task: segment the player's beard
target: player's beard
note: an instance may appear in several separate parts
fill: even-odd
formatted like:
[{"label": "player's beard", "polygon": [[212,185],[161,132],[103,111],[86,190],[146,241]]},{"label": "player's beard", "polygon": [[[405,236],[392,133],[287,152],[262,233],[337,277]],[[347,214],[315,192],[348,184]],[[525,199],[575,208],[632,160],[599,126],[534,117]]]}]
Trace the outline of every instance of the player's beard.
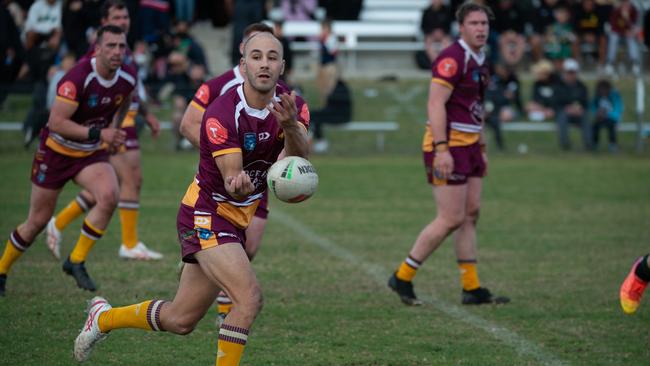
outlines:
[{"label": "player's beard", "polygon": [[270,73],[271,74],[267,83],[261,83],[259,78],[254,75],[247,75],[247,79],[250,83],[253,88],[259,92],[263,94],[269,93],[271,91],[276,87],[278,78],[277,76],[275,77]]}]

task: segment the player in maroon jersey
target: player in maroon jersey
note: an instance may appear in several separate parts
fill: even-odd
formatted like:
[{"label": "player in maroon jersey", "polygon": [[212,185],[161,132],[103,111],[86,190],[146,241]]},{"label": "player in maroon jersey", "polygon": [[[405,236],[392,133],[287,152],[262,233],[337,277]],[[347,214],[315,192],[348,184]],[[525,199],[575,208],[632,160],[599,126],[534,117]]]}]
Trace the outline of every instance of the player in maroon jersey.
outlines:
[{"label": "player in maroon jersey", "polygon": [[[126,116],[120,125],[126,134],[125,142],[109,160],[115,169],[120,183],[120,195],[118,207],[122,231],[122,243],[118,252],[119,256],[126,259],[155,260],[162,258],[162,254],[150,249],[138,239],[137,226],[139,207],[140,188],[142,183],[141,160],[139,145],[135,122],[135,118],[138,112],[142,113],[155,139],[160,129],[158,120],[153,114],[147,111],[146,104],[146,95],[141,80],[137,81],[137,95],[134,99]],[[60,255],[60,243],[62,239],[62,232],[73,220],[81,215],[95,204],[95,199],[88,191],[84,190],[53,218],[49,222],[47,228],[47,246],[57,259]],[[130,27],[130,19],[127,7],[122,0],[108,0],[102,5],[101,14],[102,25],[112,25],[122,28],[127,35]],[[131,50],[127,47],[124,64],[137,69]],[[94,45],[83,58],[92,58],[95,52]]]},{"label": "player in maroon jersey", "polygon": [[[216,98],[224,94],[231,89],[241,85],[244,81],[242,65],[236,65],[235,67],[214,78],[207,81],[197,90],[181,121],[180,132],[195,146],[199,147],[201,121],[206,109]],[[259,248],[264,233],[268,215],[268,192],[265,191],[252,219],[246,230],[246,242],[245,248],[250,260],[254,258]],[[253,23],[244,30],[242,43],[239,51],[243,53],[243,45],[248,39],[258,33],[263,32],[273,34],[273,29],[263,23]],[[220,324],[232,307],[232,302],[226,293],[222,291],[217,298],[218,323]]]},{"label": "player in maroon jersey", "polygon": [[250,328],[262,306],[261,290],[244,248],[246,228],[266,187],[266,171],[283,150],[290,155],[306,157],[308,152],[307,130],[309,123],[309,113],[306,103],[294,94],[278,94],[282,89],[277,87],[277,81],[284,68],[282,45],[272,34],[260,33],[248,39],[241,62],[246,78],[242,85],[229,91],[210,105],[203,116],[201,127],[199,170],[182,200],[177,219],[178,236],[181,244],[182,259],[186,262],[173,303],[155,300],[113,309],[104,298],[98,297],[91,300],[85,325],[75,342],[74,356],[79,362],[87,359],[94,345],[111,331],[122,328],[137,328],[185,334],[190,333],[211,306],[219,290],[224,288],[233,299],[234,305],[219,331],[216,365],[238,365],[245,346]]},{"label": "player in maroon jersey", "polygon": [[406,305],[418,305],[422,303],[414,294],[412,281],[420,265],[436,250],[446,237],[453,233],[457,260],[461,274],[462,292],[461,303],[466,304],[500,303],[510,301],[503,297],[493,297],[488,289],[480,286],[476,266],[477,259],[476,242],[476,225],[479,213],[482,178],[487,170],[487,158],[483,134],[484,104],[484,94],[489,78],[486,56],[483,50],[489,33],[490,8],[467,1],[457,10],[457,17],[460,27],[460,39],[442,51],[432,66],[432,79],[428,104],[429,121],[423,145],[425,166],[429,183],[433,185],[433,192],[437,209],[437,216],[419,235],[408,256],[389,280],[388,284]]},{"label": "player in maroon jersey", "polygon": [[41,134],[41,142],[34,159],[32,171],[32,189],[28,219],[11,234],[0,262],[0,293],[4,293],[7,274],[11,266],[31,244],[47,223],[53,213],[59,193],[67,182],[72,180],[93,194],[97,199],[97,203],[88,213],[84,221],[79,239],[74,249],[63,265],[63,271],[74,277],[79,287],[93,292],[97,288],[85,269],[85,260],[94,243],[103,235],[117,203],[118,193],[118,181],[113,168],[108,162],[108,152],[100,146],[104,143],[115,149],[124,142],[125,133],[114,126],[126,115],[136,83],[135,69],[121,66],[126,47],[126,37],[121,27],[105,26],[99,29],[95,57],[78,63],[62,78],[57,87],[57,95],[51,110],[48,124]]}]

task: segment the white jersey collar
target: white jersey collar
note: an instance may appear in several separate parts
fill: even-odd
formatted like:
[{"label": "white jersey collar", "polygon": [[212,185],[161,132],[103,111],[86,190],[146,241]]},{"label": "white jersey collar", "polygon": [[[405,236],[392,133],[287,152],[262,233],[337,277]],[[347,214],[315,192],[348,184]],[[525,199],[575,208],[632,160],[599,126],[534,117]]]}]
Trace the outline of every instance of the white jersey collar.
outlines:
[{"label": "white jersey collar", "polygon": [[475,53],[469,46],[461,37],[458,42],[474,59],[478,64],[480,66],[482,66],[485,61],[486,57],[486,55],[483,46],[480,50],[479,53]]},{"label": "white jersey collar", "polygon": [[[246,113],[249,115],[263,120],[267,118],[270,112],[267,108],[259,109],[254,108],[249,106],[247,102],[244,94],[243,89],[244,84],[242,82],[237,88],[237,92],[244,107]],[[274,88],[273,100],[277,101],[281,100],[276,96]]]}]

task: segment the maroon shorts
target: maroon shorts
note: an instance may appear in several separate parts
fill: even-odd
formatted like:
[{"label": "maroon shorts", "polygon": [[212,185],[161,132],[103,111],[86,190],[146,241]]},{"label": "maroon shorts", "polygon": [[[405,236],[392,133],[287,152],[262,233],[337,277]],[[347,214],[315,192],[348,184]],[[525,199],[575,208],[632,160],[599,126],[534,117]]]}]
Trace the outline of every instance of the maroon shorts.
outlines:
[{"label": "maroon shorts", "polygon": [[56,152],[45,145],[45,139],[42,139],[33,159],[33,165],[31,175],[31,181],[36,185],[43,188],[52,189],[60,189],[70,180],[74,178],[81,170],[93,164],[101,162],[108,162],[109,155],[106,150],[100,149],[85,157],[79,157],[79,158],[67,156]]},{"label": "maroon shorts", "polygon": [[124,145],[120,149],[121,152],[131,150],[139,150],[139,143],[138,139],[137,130],[135,126],[130,126],[128,127],[123,127],[122,130],[126,132],[126,135]]},{"label": "maroon shorts", "polygon": [[452,147],[448,148],[454,161],[454,168],[450,178],[446,180],[436,177],[434,171],[434,167],[435,152],[424,152],[423,157],[428,184],[439,185],[461,185],[467,183],[468,178],[473,177],[483,177],[485,174],[485,163],[483,160],[479,143],[476,143],[468,146]]},{"label": "maroon shorts", "polygon": [[187,205],[181,204],[179,210],[177,217],[177,228],[178,236],[181,247],[182,260],[187,263],[197,263],[194,254],[204,249],[227,243],[238,243],[244,247],[246,240],[245,230],[238,228],[224,218],[215,213],[211,213],[198,211]]},{"label": "maroon shorts", "polygon": [[255,216],[263,219],[267,219],[269,211],[268,208],[268,190],[269,189],[265,190],[254,215]]}]

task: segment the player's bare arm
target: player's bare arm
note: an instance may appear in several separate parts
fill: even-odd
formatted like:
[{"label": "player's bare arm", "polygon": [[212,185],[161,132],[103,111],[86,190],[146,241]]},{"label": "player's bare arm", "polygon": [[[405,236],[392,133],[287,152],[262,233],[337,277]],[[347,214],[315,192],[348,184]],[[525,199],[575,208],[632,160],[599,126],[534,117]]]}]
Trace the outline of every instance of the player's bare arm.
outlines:
[{"label": "player's bare arm", "polygon": [[446,109],[445,105],[452,93],[452,89],[437,83],[431,82],[430,91],[428,102],[428,115],[430,123],[431,132],[434,137],[434,146],[435,154],[434,165],[435,173],[441,179],[448,179],[453,170],[453,159],[448,150],[448,143],[435,145],[436,143],[447,142],[448,138],[446,130]]},{"label": "player's bare arm", "polygon": [[191,142],[195,147],[199,147],[200,139],[200,131],[201,123],[204,111],[199,109],[191,102],[187,107],[182,118],[179,130],[181,134]]},{"label": "player's bare arm", "polygon": [[299,156],[305,158],[308,156],[308,146],[307,133],[305,129],[297,120],[297,116],[296,95],[294,90],[289,94],[280,94],[281,102],[272,101],[270,106],[267,107],[275,117],[282,128],[285,136],[285,140],[284,153],[289,156]]},{"label": "player's bare arm", "polygon": [[[89,139],[90,127],[79,125],[70,119],[77,109],[77,105],[62,100],[56,99],[52,107],[48,123],[48,125],[51,131],[60,135],[65,138],[73,140],[82,141]],[[123,143],[124,139],[124,133],[113,128],[106,128],[101,130],[100,135],[100,139],[110,145],[119,144]]]},{"label": "player's bare arm", "polygon": [[143,116],[145,121],[151,130],[151,134],[153,138],[157,138],[160,133],[160,124],[158,118],[154,114],[149,111],[147,105],[146,107],[146,102],[140,101],[138,109],[138,113]]},{"label": "player's bare arm", "polygon": [[253,192],[255,188],[248,175],[243,169],[243,158],[241,153],[231,153],[216,157],[215,161],[220,172],[224,179],[224,186],[227,192],[234,198],[238,200],[242,200],[249,196]]}]

